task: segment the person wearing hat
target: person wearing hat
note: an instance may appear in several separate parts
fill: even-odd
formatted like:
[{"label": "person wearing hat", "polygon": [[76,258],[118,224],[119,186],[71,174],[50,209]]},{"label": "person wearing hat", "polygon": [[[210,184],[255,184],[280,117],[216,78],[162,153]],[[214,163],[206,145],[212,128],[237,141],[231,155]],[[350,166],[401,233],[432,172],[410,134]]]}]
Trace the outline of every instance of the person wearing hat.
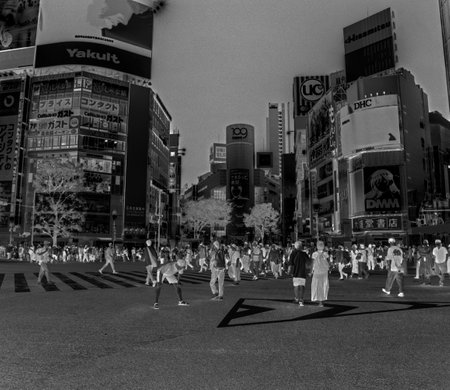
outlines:
[{"label": "person wearing hat", "polygon": [[179,276],[183,273],[187,266],[185,260],[181,258],[178,258],[177,261],[170,262],[163,265],[157,270],[156,282],[156,286],[155,301],[153,307],[155,309],[159,309],[159,299],[162,287],[164,280],[167,280],[167,282],[175,287],[178,298],[178,306],[190,306],[187,302],[183,300],[181,288],[179,284]]},{"label": "person wearing hat", "polygon": [[47,263],[49,262],[51,253],[50,252],[50,246],[48,241],[44,241],[43,245],[42,247],[38,247],[35,253],[36,260],[39,264],[40,268],[37,281],[37,285],[42,283],[42,278],[45,274],[47,284],[54,284],[50,277],[50,274]]},{"label": "person wearing hat", "polygon": [[444,278],[447,271],[447,263],[446,265],[447,260],[448,252],[446,248],[442,244],[441,240],[437,239],[435,242],[435,247],[432,252],[432,254],[435,266],[434,266],[436,274],[439,276],[439,286],[444,287]]},{"label": "person wearing hat", "polygon": [[395,279],[399,289],[398,297],[404,297],[403,284],[403,273],[402,269],[403,257],[403,252],[401,248],[396,244],[396,240],[390,237],[388,241],[390,246],[386,256],[386,260],[388,268],[388,273],[385,286],[382,290],[385,294],[390,295],[393,284]]},{"label": "person wearing hat", "polygon": [[143,254],[144,256],[144,260],[145,266],[147,273],[145,285],[149,286],[151,280],[152,284],[152,288],[156,286],[156,282],[153,275],[153,269],[158,266],[158,255],[155,248],[154,248],[152,240],[148,239],[146,242],[146,247]]},{"label": "person wearing hat", "polygon": [[428,240],[424,239],[422,244],[417,249],[417,256],[416,275],[415,279],[423,278],[423,284],[430,284],[431,273],[432,253],[432,249],[429,244]]},{"label": "person wearing hat", "polygon": [[114,248],[112,243],[109,243],[107,248],[106,249],[104,254],[105,256],[105,261],[106,261],[104,265],[99,271],[100,274],[103,274],[103,271],[109,264],[113,272],[113,274],[117,274],[117,273],[114,266],[115,248]]}]

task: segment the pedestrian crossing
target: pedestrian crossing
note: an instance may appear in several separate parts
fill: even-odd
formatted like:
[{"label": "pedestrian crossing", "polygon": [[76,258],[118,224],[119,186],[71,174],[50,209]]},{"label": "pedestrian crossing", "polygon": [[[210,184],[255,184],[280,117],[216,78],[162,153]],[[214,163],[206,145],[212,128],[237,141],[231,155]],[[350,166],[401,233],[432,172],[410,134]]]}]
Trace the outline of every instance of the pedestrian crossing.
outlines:
[{"label": "pedestrian crossing", "polygon": [[[107,273],[100,274],[97,272],[88,271],[82,272],[68,271],[70,272],[51,272],[51,276],[53,283],[47,283],[45,276],[40,284],[37,283],[38,273],[32,272],[4,273],[0,273],[0,294],[9,292],[18,293],[50,292],[67,291],[82,291],[94,289],[104,290],[108,289],[133,288],[145,287],[146,271],[124,271],[117,274]],[[180,283],[188,285],[197,285],[209,283],[210,279],[210,271],[200,273],[190,270],[184,272],[180,278]],[[241,281],[252,281],[252,275],[243,273],[241,276]],[[233,282],[226,274],[225,282]],[[273,277],[262,277],[259,279],[270,279]]]}]

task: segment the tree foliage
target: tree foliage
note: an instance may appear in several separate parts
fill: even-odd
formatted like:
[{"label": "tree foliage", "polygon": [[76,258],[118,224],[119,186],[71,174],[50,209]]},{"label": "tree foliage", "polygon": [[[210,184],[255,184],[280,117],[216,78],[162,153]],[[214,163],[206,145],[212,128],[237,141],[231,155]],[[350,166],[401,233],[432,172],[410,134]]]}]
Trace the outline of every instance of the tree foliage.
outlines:
[{"label": "tree foliage", "polygon": [[212,229],[217,226],[225,226],[230,222],[232,207],[229,203],[223,200],[211,199],[205,199],[198,201],[190,201],[186,202],[183,208],[183,223],[189,228],[193,230],[195,238],[199,238],[200,233],[204,228],[208,226]]},{"label": "tree foliage", "polygon": [[244,214],[244,223],[247,228],[255,228],[255,236],[263,241],[266,233],[278,231],[279,217],[279,212],[274,209],[270,203],[262,203],[254,206],[251,210],[250,214]]},{"label": "tree foliage", "polygon": [[37,169],[33,179],[33,187],[35,192],[34,231],[51,237],[53,245],[56,245],[58,237],[69,237],[73,232],[82,230],[82,225],[84,221],[84,215],[81,209],[82,203],[79,198],[79,193],[86,189],[84,181],[84,173],[82,167],[76,162],[66,159],[43,159],[38,161],[37,165]]}]

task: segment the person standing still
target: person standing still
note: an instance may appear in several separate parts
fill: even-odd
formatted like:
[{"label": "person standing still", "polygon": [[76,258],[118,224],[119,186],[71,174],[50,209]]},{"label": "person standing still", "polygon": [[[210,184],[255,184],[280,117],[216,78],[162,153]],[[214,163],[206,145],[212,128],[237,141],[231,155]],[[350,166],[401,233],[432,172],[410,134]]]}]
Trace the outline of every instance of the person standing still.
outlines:
[{"label": "person standing still", "polygon": [[98,273],[103,274],[103,270],[109,265],[111,268],[113,272],[113,274],[118,274],[115,269],[114,264],[115,250],[112,243],[109,243],[107,248],[106,249],[104,254],[105,256],[105,263],[103,267],[99,269]]},{"label": "person standing still", "polygon": [[327,300],[328,296],[329,288],[329,281],[328,277],[329,265],[328,260],[329,256],[327,252],[324,251],[325,247],[324,243],[322,241],[318,241],[317,246],[317,250],[312,255],[312,274],[313,274],[311,286],[311,301],[318,301],[318,307],[323,307],[324,306],[323,302]]},{"label": "person standing still", "polygon": [[310,261],[309,256],[301,249],[303,249],[301,241],[296,241],[294,244],[294,248],[291,252],[289,256],[288,265],[288,274],[292,274],[293,278],[294,296],[294,302],[299,304],[300,308],[304,306],[304,295],[306,283],[307,273],[307,266]]},{"label": "person standing still", "polygon": [[[211,265],[210,263],[211,272],[210,287],[213,295],[212,300],[216,300],[219,301],[223,300],[224,292],[224,283],[226,263],[224,250],[223,249],[218,241],[214,241],[211,256]],[[217,280],[218,287],[215,285]]]}]

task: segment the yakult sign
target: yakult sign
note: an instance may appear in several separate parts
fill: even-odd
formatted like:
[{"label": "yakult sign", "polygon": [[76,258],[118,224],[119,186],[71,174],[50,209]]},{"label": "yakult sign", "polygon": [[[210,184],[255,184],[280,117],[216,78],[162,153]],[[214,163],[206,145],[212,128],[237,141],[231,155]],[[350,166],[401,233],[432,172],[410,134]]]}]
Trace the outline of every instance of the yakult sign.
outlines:
[{"label": "yakult sign", "polygon": [[151,78],[151,64],[153,21],[152,1],[148,0],[107,1],[103,0],[41,0],[41,10],[36,42],[37,43],[35,64],[35,68],[63,65],[83,65],[98,66],[136,75],[145,78]]}]

